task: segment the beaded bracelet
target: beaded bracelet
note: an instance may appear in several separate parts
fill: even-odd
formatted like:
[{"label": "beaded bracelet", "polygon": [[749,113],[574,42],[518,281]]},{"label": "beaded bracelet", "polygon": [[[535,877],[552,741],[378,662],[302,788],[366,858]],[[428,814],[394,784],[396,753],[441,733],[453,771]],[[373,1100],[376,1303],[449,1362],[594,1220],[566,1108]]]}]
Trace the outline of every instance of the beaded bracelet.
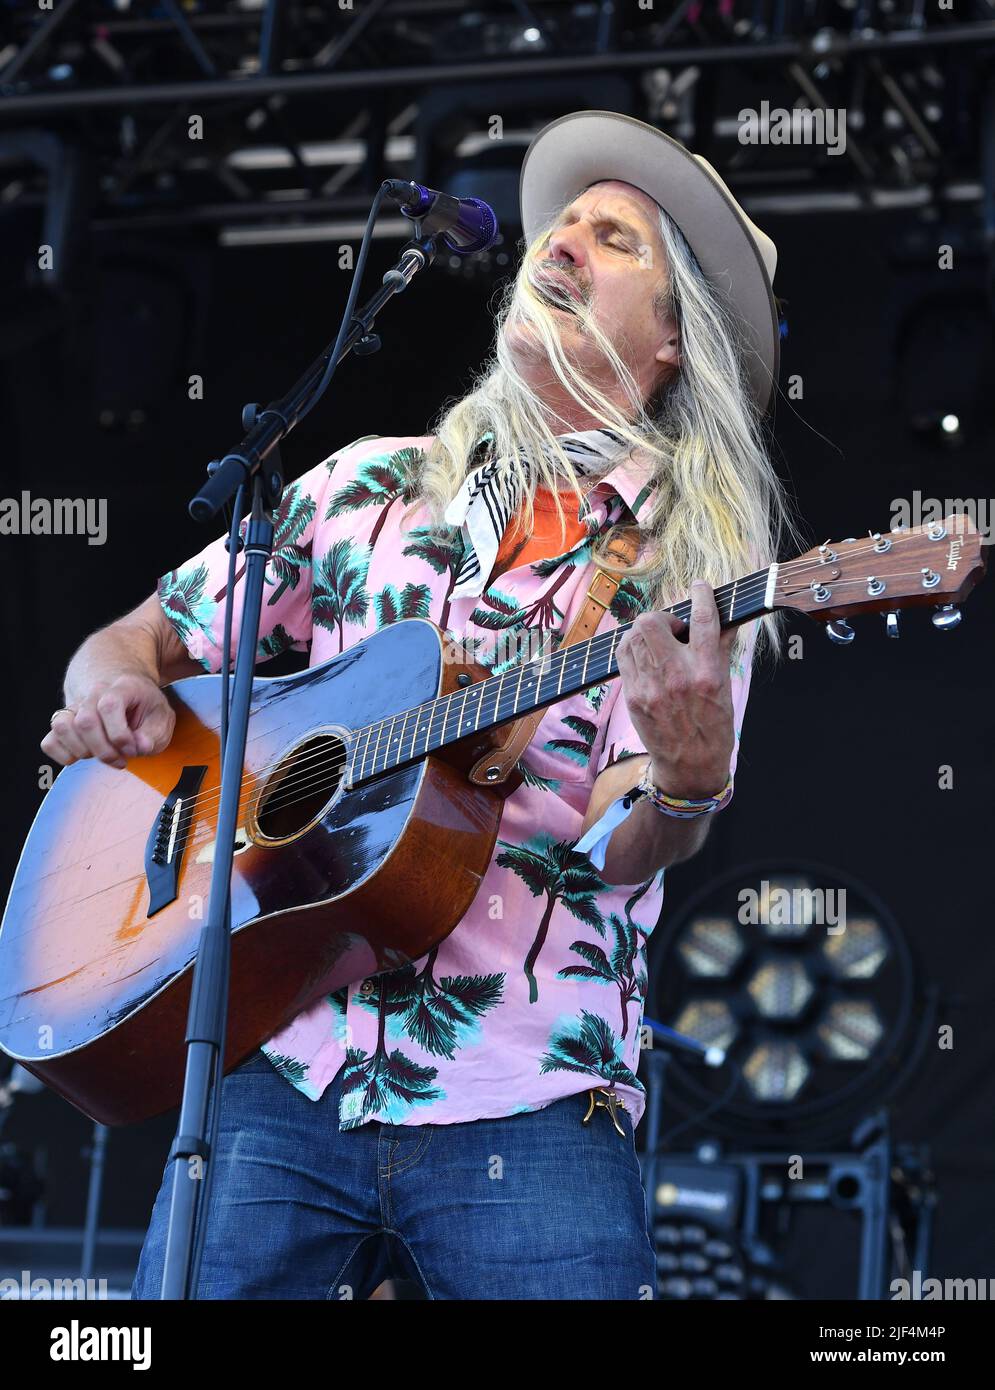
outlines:
[{"label": "beaded bracelet", "polygon": [[731,799],[733,788],[733,780],[731,776],[722,790],[716,795],[698,799],[689,799],[670,796],[655,785],[649,776],[651,763],[647,762],[643,775],[635,790],[640,794],[647,797],[659,811],[674,818],[685,819],[692,818],[722,809]]}]

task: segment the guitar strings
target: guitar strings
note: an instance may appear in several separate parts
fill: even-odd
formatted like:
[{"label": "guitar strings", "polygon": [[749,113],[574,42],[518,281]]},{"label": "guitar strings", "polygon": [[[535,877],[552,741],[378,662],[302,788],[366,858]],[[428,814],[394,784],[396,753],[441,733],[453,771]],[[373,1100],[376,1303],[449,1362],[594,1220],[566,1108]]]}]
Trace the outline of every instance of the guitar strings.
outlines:
[{"label": "guitar strings", "polygon": [[[266,803],[266,810],[271,811],[284,808],[313,794],[349,761],[348,751],[344,757],[337,754],[333,757],[323,759],[318,755],[304,760],[289,771],[286,777]],[[405,762],[409,763],[420,756],[425,756],[434,749],[425,747],[421,755],[414,753],[414,740],[412,740],[412,750],[409,756],[394,763],[392,767],[396,769]],[[437,697],[440,704],[463,693],[467,693],[475,687],[467,687],[464,692],[457,691],[446,697]],[[547,675],[552,674],[552,670],[541,672],[536,685],[541,686]],[[370,780],[381,772],[389,771],[385,761],[384,768],[372,772]],[[911,571],[907,574],[900,574],[893,577],[900,578],[909,577],[916,572]],[[378,722],[384,729],[393,717]],[[374,768],[380,752],[374,749]],[[435,719],[434,714],[430,723],[429,739],[432,737],[431,726]],[[375,724],[358,731],[357,735],[367,728],[373,729],[379,726]],[[446,740],[446,743],[456,743],[460,738]],[[506,722],[513,722],[516,715],[510,715]],[[406,711],[404,723],[413,711]],[[443,726],[450,716],[447,709]],[[458,737],[471,737],[469,733]],[[434,747],[446,746],[443,744],[435,744]],[[613,675],[603,679],[615,679]],[[567,652],[569,648],[564,648],[560,651]],[[287,793],[302,794],[288,796]],[[400,719],[399,714],[392,719]],[[591,684],[598,683],[596,678]],[[368,753],[367,748],[363,761]],[[537,667],[542,663],[536,662]],[[483,708],[483,699],[480,706]],[[604,634],[608,637],[612,634]]]},{"label": "guitar strings", "polygon": [[[335,774],[349,759],[338,752],[330,758],[326,753],[316,752],[296,764],[277,793],[268,809],[274,809],[291,804],[285,795],[280,799],[280,795],[293,789],[299,792]],[[731,597],[736,588],[735,601],[757,596],[769,581],[769,569],[720,587],[717,598]],[[220,786],[214,786],[191,798],[189,810],[184,809],[177,826],[187,831],[194,817],[209,814],[220,800]],[[525,670],[530,663],[526,663],[524,668],[514,668],[502,677],[490,676],[462,690],[454,691],[405,712],[408,717],[437,703],[447,705],[445,719],[449,718],[449,702],[491,681],[499,682]],[[258,769],[245,769],[240,794],[240,809],[243,796],[252,798],[259,783],[279,767],[281,760]],[[620,629],[628,630],[632,623],[620,624],[610,632],[597,634],[589,640],[589,658],[603,653],[605,643],[617,641]],[[809,557],[780,564],[778,571],[778,583],[793,571],[813,567],[822,568],[824,561]],[[682,617],[691,612],[691,599],[684,599],[664,610]],[[560,655],[566,660],[573,651],[573,645],[563,647],[534,663],[538,667]],[[365,732],[386,723],[387,719],[352,730],[354,747]],[[873,545],[864,544],[848,553],[847,559],[873,552]],[[189,842],[191,846],[211,838],[209,833],[199,838],[195,835]],[[125,840],[147,833],[140,830]],[[302,781],[302,774],[313,779],[309,782]],[[542,672],[540,680],[553,670],[550,665],[549,672]],[[864,580],[846,580],[848,584]],[[482,704],[487,697],[481,695]],[[513,722],[514,715],[507,722]]]},{"label": "guitar strings", "polygon": [[[255,786],[279,765],[279,761],[267,768],[253,770],[245,769],[239,800],[239,821],[243,813],[243,799],[248,803],[255,793]],[[207,799],[203,799],[199,794],[191,800],[189,813],[185,810],[178,823],[188,830],[191,821],[195,815],[203,815],[212,809],[212,802],[218,799],[214,794],[220,791],[220,787],[208,789]],[[769,570],[757,572],[743,580],[735,580],[735,586],[740,587],[735,599],[758,593],[768,583]],[[780,564],[778,568],[778,587],[780,590],[782,577],[792,571],[814,566],[821,568],[825,562],[810,557]],[[615,640],[618,636],[619,628],[627,629],[632,623],[619,624],[611,633],[597,634],[590,640],[590,650],[602,649],[602,642]],[[214,833],[214,826],[204,826],[204,833],[194,832],[185,847],[192,849],[195,845],[209,843]],[[661,611],[674,613],[681,617],[680,609],[691,611],[691,599],[685,599],[672,606]],[[848,552],[847,559],[873,552],[874,548],[873,543]],[[113,843],[120,845],[141,836],[148,837],[147,830],[137,830]],[[921,573],[921,569],[889,575],[893,579],[909,577]],[[536,663],[538,665],[556,655],[569,653],[573,647],[562,648]],[[734,584],[729,584],[716,591],[716,598],[732,591]],[[121,886],[139,881],[144,875],[132,875],[117,886]],[[347,759],[327,759],[337,770]],[[69,916],[78,909],[78,903],[70,906],[64,915]],[[866,581],[866,576],[858,580],[845,580],[846,585]],[[456,691],[445,697],[437,697],[437,699],[448,699],[465,691]],[[357,737],[367,728],[372,729],[376,725],[368,725],[356,731]],[[48,921],[58,920],[59,913],[50,914]],[[503,677],[487,677],[486,680],[500,681]],[[902,535],[909,536],[918,532],[909,532]],[[66,864],[63,869],[73,867]],[[477,685],[486,683],[480,680]],[[474,689],[467,686],[466,691]],[[508,722],[514,722],[512,717]],[[317,759],[307,759],[312,762]],[[287,781],[291,780],[289,773]],[[506,674],[512,675],[513,671]],[[300,783],[297,789],[301,789]]]},{"label": "guitar strings", "polygon": [[[353,747],[357,747],[360,739],[364,733],[371,739],[373,730],[379,727],[383,729],[403,716],[406,725],[408,719],[414,714],[416,726],[424,711],[429,713],[429,740],[439,714],[444,708],[442,728],[449,721],[453,701],[490,682],[502,682],[518,674],[521,683],[530,665],[535,665],[538,670],[537,687],[557,670],[552,664],[553,658],[562,655],[564,664],[578,654],[572,647],[562,647],[543,658],[511,670],[501,677],[491,676],[468,687],[447,693],[423,704],[352,731],[353,736]],[[349,752],[342,755],[339,751],[330,756],[325,752],[319,750],[296,762],[288,771],[284,780],[267,804],[267,810],[274,810],[293,803],[286,793],[314,790],[323,780],[328,780],[348,762]],[[736,585],[741,587],[735,597],[735,602],[742,598],[752,598],[767,584],[769,571],[760,571],[742,581],[736,581]],[[626,631],[632,623],[619,624],[612,632],[597,635],[589,641],[588,659],[603,654],[605,642],[618,641],[619,630]],[[265,778],[280,765],[281,759],[275,764],[252,771],[246,770],[242,787],[251,792],[260,779]],[[205,796],[199,796],[195,805],[191,805],[190,818],[196,812],[210,810],[218,789],[212,787]],[[821,567],[824,562],[811,559],[792,562],[780,567],[778,578],[785,572],[795,568],[811,567],[814,563]],[[670,608],[663,610],[684,617],[684,612],[690,612],[692,602],[686,598]],[[504,693],[501,689],[495,691],[495,713]],[[482,692],[480,698],[480,707],[482,711],[488,697]],[[859,553],[865,553],[874,547],[862,546]],[[516,716],[511,714],[506,722],[512,722]],[[374,764],[378,756],[378,751],[374,749]],[[731,593],[733,586],[722,586]],[[847,583],[864,582],[847,579]],[[368,746],[364,754],[364,760],[369,751]],[[546,670],[542,669],[544,663],[548,663]],[[387,772],[386,764],[381,771]],[[418,756],[412,751],[411,757]]]},{"label": "guitar strings", "polygon": [[[517,680],[523,684],[530,665],[538,668],[537,688],[557,672],[558,667],[553,665],[554,658],[563,655],[563,665],[579,656],[584,649],[580,643],[567,647],[562,647],[544,657],[510,670],[502,676],[489,676],[469,686],[436,697],[432,700],[351,731],[353,748],[357,747],[364,733],[371,739],[373,730],[404,718],[405,724],[414,715],[416,729],[423,711],[429,713],[429,740],[442,712],[442,728],[448,723],[452,710],[452,703],[491,683],[495,685],[495,714],[505,691],[499,688],[501,682]],[[344,756],[337,752],[331,756],[319,750],[300,760],[291,767],[279,788],[267,803],[267,810],[273,810],[291,803],[283,794],[292,788],[297,791],[315,787],[348,762],[348,753]],[[604,653],[606,643],[617,642],[632,623],[621,624],[609,633],[598,634],[590,640],[587,659],[589,663]],[[196,797],[196,807],[192,802],[191,813],[209,810],[218,788],[211,788],[207,794]],[[246,770],[245,779],[256,783],[280,766],[281,759],[272,765],[250,772]],[[751,596],[762,588],[757,580],[752,582],[752,589],[745,582],[737,598]],[[667,611],[683,616],[678,609],[685,608],[690,612],[690,600],[682,600]],[[490,696],[485,690],[480,693],[480,712],[484,708]],[[511,723],[521,715],[517,712],[509,713],[504,722]],[[317,771],[320,775],[302,783],[301,774],[310,775]],[[412,757],[425,756],[426,749],[421,755],[414,753],[415,738],[411,738]],[[592,684],[616,677],[606,676],[592,680]],[[472,731],[461,737],[472,737]],[[374,749],[374,762],[379,754]],[[388,771],[385,765],[381,772]]]},{"label": "guitar strings", "polygon": [[[572,647],[562,647],[545,657],[511,670],[502,677],[492,676],[463,689],[450,692],[431,701],[350,732],[354,734],[353,747],[357,747],[361,736],[369,730],[368,737],[372,737],[372,731],[379,727],[383,729],[403,716],[405,726],[409,717],[415,715],[416,727],[421,711],[430,711],[429,724],[429,740],[439,713],[444,705],[443,728],[449,720],[452,702],[491,681],[500,682],[514,677],[517,671],[521,682],[525,677],[525,673],[530,665],[535,665],[539,672],[537,679],[537,689],[555,670],[552,664],[553,657],[563,655],[563,664],[578,654]],[[294,803],[295,798],[287,797],[286,792],[312,792],[348,762],[349,756],[348,751],[343,755],[337,751],[333,757],[318,751],[300,760],[289,769],[283,781],[267,803],[267,810],[275,810]],[[768,572],[763,570],[743,581],[736,581],[737,585],[743,584],[735,600],[753,596],[768,583]],[[591,640],[588,655],[588,662],[594,654],[601,655],[604,641],[618,640],[619,629],[627,630],[632,623],[621,624],[609,633],[599,634]],[[279,761],[270,767],[247,772],[246,777],[255,783],[279,765]],[[817,564],[821,566],[823,562],[810,559],[803,561],[797,561],[781,567],[779,574],[794,567],[802,567]],[[686,598],[665,611],[684,616],[679,610],[690,610],[691,602]],[[210,808],[210,801],[197,798],[197,808],[191,807],[191,817],[195,809],[205,811]],[[503,691],[497,690],[495,694],[495,713],[498,707]],[[480,700],[480,710],[484,708],[488,696],[482,693]],[[516,715],[508,715],[507,723],[513,722]],[[414,752],[414,739],[412,739],[412,752],[410,757],[418,757]],[[374,750],[374,765],[379,755],[378,750]],[[862,547],[861,553],[866,553],[868,547]],[[364,762],[369,750],[368,746],[364,755]],[[849,580],[846,583],[865,582]],[[546,669],[542,669],[544,663],[548,663]],[[431,750],[425,749],[422,756]],[[385,763],[383,773],[388,770]],[[458,740],[452,739],[446,742],[454,742]]]}]

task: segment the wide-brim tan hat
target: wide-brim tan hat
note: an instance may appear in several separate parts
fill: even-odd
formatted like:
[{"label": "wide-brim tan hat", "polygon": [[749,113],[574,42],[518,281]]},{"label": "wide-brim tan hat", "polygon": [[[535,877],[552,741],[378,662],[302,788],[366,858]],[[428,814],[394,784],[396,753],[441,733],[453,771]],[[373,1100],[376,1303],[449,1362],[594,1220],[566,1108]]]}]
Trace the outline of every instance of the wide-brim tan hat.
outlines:
[{"label": "wide-brim tan hat", "polygon": [[551,122],[536,134],[525,154],[520,177],[520,206],[524,233],[529,244],[564,207],[594,182],[618,179],[642,190],[670,215],[684,235],[707,279],[719,292],[736,319],[744,338],[744,368],[761,412],[766,411],[777,379],[780,340],[778,317],[772,286],[778,255],[774,243],[750,220],[712,166],[663,132],[628,115],[604,111],[578,111]]}]

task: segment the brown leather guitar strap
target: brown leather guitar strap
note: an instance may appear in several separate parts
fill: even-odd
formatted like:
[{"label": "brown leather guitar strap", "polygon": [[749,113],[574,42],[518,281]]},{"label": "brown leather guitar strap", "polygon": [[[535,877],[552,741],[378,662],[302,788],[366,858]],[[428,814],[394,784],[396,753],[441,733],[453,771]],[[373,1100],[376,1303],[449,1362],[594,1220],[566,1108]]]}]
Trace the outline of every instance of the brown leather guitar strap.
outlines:
[{"label": "brown leather guitar strap", "polygon": [[[505,742],[479,759],[472,767],[469,778],[475,785],[494,786],[505,781],[530,743],[539,724],[547,712],[546,707],[531,713],[511,725]],[[582,605],[556,650],[593,636],[621,581],[598,567],[587,591],[587,602]],[[607,546],[607,555],[621,567],[627,567],[633,563],[638,553],[639,543],[638,527],[616,532]]]}]

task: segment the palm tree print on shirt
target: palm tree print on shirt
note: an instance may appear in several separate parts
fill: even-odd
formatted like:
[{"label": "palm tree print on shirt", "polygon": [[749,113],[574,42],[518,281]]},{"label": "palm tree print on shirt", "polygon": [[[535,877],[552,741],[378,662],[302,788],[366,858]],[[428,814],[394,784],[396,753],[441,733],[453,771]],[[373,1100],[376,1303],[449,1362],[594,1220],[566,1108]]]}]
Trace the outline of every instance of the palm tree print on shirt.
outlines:
[{"label": "palm tree print on shirt", "polygon": [[388,584],[378,593],[373,596],[374,611],[376,615],[378,630],[402,620],[415,617],[428,618],[430,605],[430,589],[427,585],[408,582],[401,592],[394,585]]},{"label": "palm tree print on shirt", "polygon": [[503,972],[477,976],[444,976],[436,980],[433,973],[438,953],[438,946],[430,952],[422,969],[416,973],[413,965],[377,978],[375,990],[370,995],[353,994],[354,1002],[364,1007],[378,1010],[382,999],[386,1014],[396,1019],[404,1033],[426,1052],[452,1060],[457,1050],[475,1041],[480,1032],[480,1021],[487,1012],[501,1003],[505,976]]},{"label": "palm tree print on shirt", "polygon": [[621,1040],[627,1039],[629,1023],[628,1007],[634,998],[645,998],[647,976],[643,967],[642,953],[646,940],[647,932],[632,920],[631,912],[636,903],[649,889],[654,880],[650,878],[625,903],[625,922],[615,913],[610,914],[608,921],[614,935],[614,947],[610,956],[597,944],[579,940],[572,943],[570,949],[578,954],[587,964],[566,966],[558,972],[560,978],[584,979],[617,986],[619,990],[622,1019]]},{"label": "palm tree print on shirt", "polygon": [[208,576],[208,568],[204,563],[196,567],[171,571],[159,584],[158,596],[167,617],[174,623],[184,643],[188,644],[193,634],[198,631],[208,632],[216,605],[204,596],[204,591]]},{"label": "palm tree print on shirt", "polygon": [[603,921],[594,896],[605,889],[605,884],[586,855],[577,854],[573,848],[576,841],[557,841],[541,832],[518,846],[504,840],[497,842],[505,848],[495,861],[498,866],[512,871],[520,877],[533,896],[546,898],[536,935],[524,963],[524,972],[529,983],[529,1003],[538,1001],[538,985],[535,975],[535,967],[545,941],[554,908],[559,902],[574,916],[604,934]]},{"label": "palm tree print on shirt", "polygon": [[595,723],[574,715],[567,715],[560,722],[578,734],[578,739],[559,738],[547,740],[544,746],[549,752],[558,752],[569,758],[583,769],[588,766],[595,739],[598,731]]},{"label": "palm tree print on shirt", "polygon": [[650,609],[650,603],[646,587],[636,580],[623,579],[614,593],[608,610],[619,625],[631,621],[641,613]]},{"label": "palm tree print on shirt", "polygon": [[558,1024],[551,1035],[547,1050],[542,1059],[540,1069],[541,1075],[557,1069],[595,1075],[611,1086],[621,1083],[635,1087],[639,1086],[636,1076],[624,1062],[620,1054],[620,1042],[605,1019],[586,1010],[582,1010],[580,1020],[566,1020]]},{"label": "palm tree print on shirt", "polygon": [[609,692],[610,686],[606,681],[605,683],[590,687],[584,692],[584,697],[591,706],[592,710],[596,713],[598,713],[604,700]]},{"label": "palm tree print on shirt", "polygon": [[372,1056],[354,1047],[347,1048],[341,1092],[344,1107],[350,1111],[350,1119],[343,1122],[342,1128],[354,1128],[366,1117],[373,1116],[395,1123],[405,1111],[418,1104],[426,1104],[444,1097],[444,1091],[432,1085],[438,1074],[438,1068],[418,1065],[397,1048],[388,1055],[385,1043],[385,1028],[388,1011],[386,992],[381,985],[381,997],[378,1007],[379,1021],[377,1043]]},{"label": "palm tree print on shirt", "polygon": [[547,590],[538,596],[532,604],[522,607],[514,597],[494,585],[488,587],[481,596],[480,601],[483,606],[474,609],[470,619],[476,626],[491,630],[504,631],[511,629],[525,629],[535,626],[554,631],[557,624],[562,623],[563,613],[553,601],[553,596],[569,576],[572,566],[567,565],[565,570]]},{"label": "palm tree print on shirt", "polygon": [[561,779],[553,777],[544,777],[530,769],[525,763],[523,759],[519,759],[515,769],[521,776],[524,784],[543,791],[558,793],[561,783]]},{"label": "palm tree print on shirt", "polygon": [[258,645],[259,660],[265,660],[282,654],[293,646],[294,639],[282,624],[277,623],[271,633],[260,638]]},{"label": "palm tree print on shirt", "polygon": [[449,582],[444,597],[438,626],[444,630],[448,628],[449,611],[452,591],[455,585],[456,576],[464,555],[465,545],[462,528],[452,527],[448,536],[437,528],[421,527],[410,530],[411,543],[403,548],[402,555],[415,557],[424,561],[439,575],[449,572]]},{"label": "palm tree print on shirt", "polygon": [[[272,553],[267,565],[265,581],[270,586],[277,585],[268,600],[269,605],[276,603],[287,588],[296,589],[302,572],[311,563],[311,541],[302,546],[298,544],[299,539],[315,517],[316,503],[310,495],[301,491],[298,482],[293,482],[286,488],[274,518],[274,533]],[[215,594],[216,603],[223,601],[227,592],[227,582]],[[244,562],[235,573],[235,583],[241,578],[245,567]],[[242,523],[240,530],[244,541],[248,523],[247,517]]]},{"label": "palm tree print on shirt", "polygon": [[344,651],[344,622],[362,624],[366,619],[369,603],[369,596],[365,587],[368,573],[369,555],[365,548],[358,546],[350,539],[336,540],[323,557],[314,576],[312,604],[313,622],[339,634],[339,652]]},{"label": "palm tree print on shirt", "polygon": [[503,591],[495,585],[490,585],[481,596],[480,603],[485,607],[478,607],[473,610],[468,621],[481,628],[494,631],[504,631],[522,624],[524,610],[513,596]]},{"label": "palm tree print on shirt", "polygon": [[293,1084],[298,1086],[306,1083],[309,1068],[308,1063],[284,1054],[267,1054],[267,1057],[281,1075]]},{"label": "palm tree print on shirt", "polygon": [[412,471],[424,457],[424,451],[416,448],[406,447],[395,452],[371,456],[360,464],[352,481],[330,497],[325,515],[326,521],[350,512],[373,506],[382,508],[369,538],[368,545],[373,550],[391,507],[399,499],[411,500],[406,491]]},{"label": "palm tree print on shirt", "polygon": [[[544,578],[556,573],[556,577],[552,584],[527,605],[518,608],[514,620],[516,624],[524,628],[535,626],[552,629],[562,624],[564,613],[555,602],[555,596],[559,590],[570,578],[574,569],[589,563],[593,559],[590,552],[597,536],[591,535],[581,541],[571,550],[560,556],[533,562],[530,567],[533,574]],[[491,606],[489,596],[490,591],[486,591],[481,601]]]}]

